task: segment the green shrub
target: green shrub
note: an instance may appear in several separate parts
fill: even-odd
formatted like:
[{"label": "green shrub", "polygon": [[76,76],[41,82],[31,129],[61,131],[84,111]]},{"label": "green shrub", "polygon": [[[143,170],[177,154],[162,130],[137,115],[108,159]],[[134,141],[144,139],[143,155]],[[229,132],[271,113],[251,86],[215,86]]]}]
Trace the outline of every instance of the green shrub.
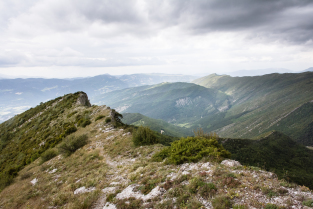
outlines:
[{"label": "green shrub", "polygon": [[105,123],[107,123],[111,122],[111,117],[110,119],[109,117],[105,119]]},{"label": "green shrub", "polygon": [[171,147],[167,147],[163,148],[160,152],[155,153],[152,157],[151,160],[155,162],[161,162],[170,155],[170,153]]},{"label": "green shrub", "polygon": [[199,192],[202,197],[210,198],[211,197],[215,194],[217,190],[216,186],[212,183],[205,183],[204,185],[199,188]]},{"label": "green shrub", "polygon": [[306,200],[308,201],[303,201],[303,205],[310,207],[313,207],[313,200]]},{"label": "green shrub", "polygon": [[226,209],[231,207],[232,206],[231,202],[227,196],[220,196],[216,197],[216,198],[212,200],[212,204],[214,209]]},{"label": "green shrub", "polygon": [[101,119],[105,117],[104,115],[100,115],[96,117],[95,120],[96,121]]},{"label": "green shrub", "polygon": [[73,111],[73,112],[67,115],[67,118],[69,118],[75,114],[77,113],[77,111]]},{"label": "green shrub", "polygon": [[135,132],[134,130],[133,137],[133,142],[135,146],[148,145],[150,145],[158,143],[158,140],[155,133],[149,128],[147,127],[140,126]]},{"label": "green shrub", "polygon": [[186,137],[188,138],[183,138],[179,140],[172,143],[170,148],[166,148],[160,152],[155,154],[152,159],[164,159],[167,154],[169,164],[170,163],[175,164],[181,164],[185,162],[196,162],[206,156],[211,156],[216,158],[225,157],[227,158],[230,157],[230,153],[224,149],[222,145],[218,144],[216,138],[210,138],[210,139],[202,137]]},{"label": "green shrub", "polygon": [[57,151],[54,149],[50,149],[46,151],[41,155],[41,163],[43,163],[55,157],[56,155],[57,157]]},{"label": "green shrub", "polygon": [[77,125],[81,127],[85,127],[90,124],[91,124],[91,122],[89,118],[82,118],[78,121]]},{"label": "green shrub", "polygon": [[84,134],[84,135],[79,136],[77,137],[71,136],[65,139],[58,147],[60,153],[66,156],[68,156],[75,152],[78,149],[82,147],[87,144],[87,142],[88,136]]},{"label": "green shrub", "polygon": [[65,135],[71,135],[69,134],[73,133],[77,131],[77,129],[74,125],[69,127],[65,130]]}]

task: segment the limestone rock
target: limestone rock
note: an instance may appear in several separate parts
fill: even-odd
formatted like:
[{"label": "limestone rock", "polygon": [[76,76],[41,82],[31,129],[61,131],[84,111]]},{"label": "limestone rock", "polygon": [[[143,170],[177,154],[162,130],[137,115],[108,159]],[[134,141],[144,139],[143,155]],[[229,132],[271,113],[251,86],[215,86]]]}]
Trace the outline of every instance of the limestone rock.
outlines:
[{"label": "limestone rock", "polygon": [[84,106],[91,107],[91,106],[90,102],[86,93],[82,92],[81,91],[80,95],[77,100],[77,105],[82,106]]}]

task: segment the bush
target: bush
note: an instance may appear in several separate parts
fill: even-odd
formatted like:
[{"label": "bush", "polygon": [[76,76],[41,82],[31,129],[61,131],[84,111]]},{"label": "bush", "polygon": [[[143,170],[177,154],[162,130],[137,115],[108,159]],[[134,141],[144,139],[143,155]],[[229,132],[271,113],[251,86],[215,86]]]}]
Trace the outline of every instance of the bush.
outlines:
[{"label": "bush", "polygon": [[223,209],[230,208],[232,206],[231,202],[227,196],[219,196],[212,200],[212,204],[214,209]]},{"label": "bush", "polygon": [[111,117],[110,119],[109,117],[105,119],[105,123],[107,123],[111,122]]},{"label": "bush", "polygon": [[75,114],[77,113],[77,111],[73,111],[73,112],[67,115],[67,118],[69,118]]},{"label": "bush", "polygon": [[96,117],[95,120],[96,121],[101,119],[105,117],[104,115],[100,115]]},{"label": "bush", "polygon": [[77,124],[77,125],[81,127],[85,127],[90,124],[91,124],[91,122],[89,118],[83,118],[79,120]]},{"label": "bush", "polygon": [[158,143],[158,140],[155,134],[150,128],[141,126],[133,133],[133,142],[135,146],[148,145],[150,145]]},{"label": "bush", "polygon": [[228,158],[230,157],[230,153],[224,149],[222,145],[218,144],[216,138],[210,138],[210,139],[202,137],[186,137],[188,138],[183,138],[177,141],[175,141],[171,144],[170,148],[166,148],[160,152],[155,154],[152,159],[164,159],[167,154],[169,164],[170,163],[175,164],[181,164],[185,162],[196,162],[206,156],[211,156],[217,158],[223,157]]},{"label": "bush", "polygon": [[85,135],[83,135],[76,137],[73,136],[69,137],[62,142],[58,147],[60,153],[66,156],[68,156],[75,152],[78,149],[82,147],[87,144],[87,142],[88,136],[84,134]]},{"label": "bush", "polygon": [[46,151],[41,155],[41,163],[43,163],[55,157],[56,155],[57,157],[57,151],[54,149],[50,149]]}]

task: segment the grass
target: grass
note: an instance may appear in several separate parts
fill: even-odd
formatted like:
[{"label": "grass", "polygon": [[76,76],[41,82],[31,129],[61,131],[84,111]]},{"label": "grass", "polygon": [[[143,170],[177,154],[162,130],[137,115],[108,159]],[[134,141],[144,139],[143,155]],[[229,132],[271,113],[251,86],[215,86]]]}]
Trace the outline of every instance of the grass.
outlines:
[{"label": "grass", "polygon": [[85,134],[77,137],[73,136],[71,136],[67,138],[61,143],[58,146],[59,153],[63,154],[64,156],[68,156],[75,152],[78,149],[82,147],[87,144],[88,136]]}]

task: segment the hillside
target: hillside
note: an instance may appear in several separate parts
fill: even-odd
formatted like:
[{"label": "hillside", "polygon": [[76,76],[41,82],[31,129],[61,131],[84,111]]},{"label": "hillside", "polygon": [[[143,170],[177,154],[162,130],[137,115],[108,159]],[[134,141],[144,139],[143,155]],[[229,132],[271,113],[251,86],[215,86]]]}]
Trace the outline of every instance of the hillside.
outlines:
[{"label": "hillside", "polygon": [[193,123],[203,117],[214,114],[223,109],[228,108],[228,96],[225,94],[215,90],[206,88],[198,85],[187,83],[177,82],[179,83],[164,83],[151,86],[145,86],[125,89],[101,95],[96,100],[97,104],[107,104],[122,113],[140,113],[146,116],[157,119],[161,119],[176,125],[181,125],[189,129]]},{"label": "hillside", "polygon": [[[215,136],[203,135],[179,140],[172,144],[171,150],[160,144],[134,146],[133,141],[133,136],[139,129],[121,124],[114,124],[112,116],[120,114],[106,106],[89,105],[86,93],[78,92],[49,101],[27,111],[1,124],[1,159],[5,157],[6,161],[1,160],[1,173],[2,190],[0,194],[0,208],[6,209],[23,208],[152,208],[271,208],[285,207],[300,208],[310,206],[313,202],[313,193],[306,187],[278,179],[275,174],[250,166],[248,161],[243,167],[239,162],[225,159],[221,153],[226,153],[221,146],[217,144]],[[201,149],[196,154],[201,153],[205,156],[194,162],[185,162],[177,165],[171,163],[170,158],[180,156],[180,160],[190,159],[194,156],[176,150],[181,154],[170,156],[159,163],[158,157],[166,158],[164,150],[176,151],[175,144],[185,146],[184,142],[191,142],[196,140],[211,144],[207,146],[190,146],[194,149]],[[150,132],[163,142],[170,141],[170,137],[163,136]],[[277,153],[277,146],[266,146],[266,152]],[[3,185],[3,176],[12,177],[11,181]],[[303,167],[310,167],[304,161]],[[207,156],[208,151],[213,154]],[[277,169],[284,169],[283,165]],[[284,141],[289,139],[281,138]]]},{"label": "hillside", "polygon": [[[220,135],[226,137],[249,138],[257,136],[272,130],[278,130],[290,136],[294,139],[308,145],[312,145],[313,139],[309,137],[306,138],[302,135],[312,122],[313,114],[312,104],[313,98],[313,73],[308,72],[296,74],[273,74],[261,76],[249,77],[236,77],[212,75],[195,80],[194,83],[223,92],[228,95],[231,107],[225,115],[225,119],[233,117],[242,114],[235,121],[231,121],[223,127],[216,129]],[[237,130],[241,130],[239,133]]]},{"label": "hillside", "polygon": [[269,170],[277,174],[280,178],[284,178],[297,183],[300,185],[306,185],[311,188],[313,188],[313,151],[297,143],[287,136],[275,131],[269,133],[264,137],[258,140],[242,139],[221,139],[223,146],[232,153],[231,158],[239,161],[243,164],[260,167],[264,169]]},{"label": "hillside", "polygon": [[196,84],[186,83],[166,83],[149,86],[144,86],[124,89],[103,94],[95,98],[96,104],[107,104],[123,113],[139,113],[154,119],[161,119],[171,124],[189,129],[191,131],[200,127],[207,132],[217,132],[221,137],[240,138],[256,138],[261,135],[270,131],[276,130],[285,134],[304,145],[309,146],[313,145],[312,131],[313,111],[313,73],[307,72],[306,73],[280,74],[272,74],[260,76],[248,77],[232,77],[225,75],[211,75],[192,81]]},{"label": "hillside", "polygon": [[192,131],[191,130],[168,123],[160,119],[156,119],[150,118],[139,113],[124,113],[123,116],[123,120],[122,118],[123,123],[136,126],[146,126],[150,128],[150,129],[160,133],[163,129],[163,133],[170,136],[179,137],[183,137],[190,136],[194,135]]}]

